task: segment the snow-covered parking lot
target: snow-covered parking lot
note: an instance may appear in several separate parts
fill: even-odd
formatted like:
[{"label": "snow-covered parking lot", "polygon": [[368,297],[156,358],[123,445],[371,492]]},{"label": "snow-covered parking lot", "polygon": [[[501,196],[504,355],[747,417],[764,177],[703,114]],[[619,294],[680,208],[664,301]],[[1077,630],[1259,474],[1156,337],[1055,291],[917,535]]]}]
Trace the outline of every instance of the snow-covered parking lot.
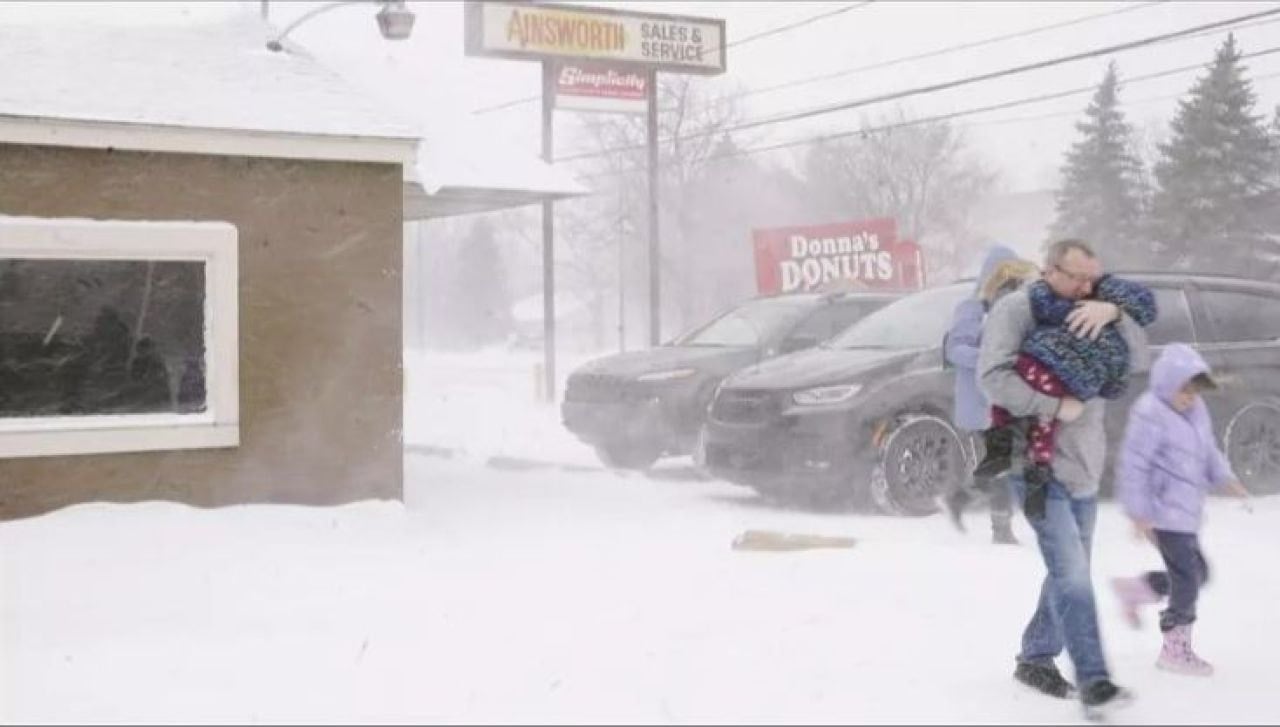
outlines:
[{"label": "snow-covered parking lot", "polygon": [[[957,534],[941,516],[914,519],[777,510],[732,484],[699,480],[677,459],[645,477],[579,467],[548,467],[442,451],[456,449],[486,411],[467,418],[441,404],[460,437],[435,453],[406,456],[406,503],[368,502],[330,509],[255,505],[204,511],[168,503],[82,505],[0,527],[0,722],[90,722],[835,723],[1061,723],[1081,720],[1078,706],[1033,694],[1010,678],[1020,630],[1032,607],[1042,570],[1025,521],[1015,523],[1021,547],[991,546],[973,516],[974,534]],[[1280,499],[1269,498],[1247,513],[1232,501],[1213,500],[1204,538],[1215,576],[1202,601],[1199,647],[1219,670],[1210,680],[1176,677],[1154,669],[1159,637],[1153,624],[1136,633],[1124,625],[1105,580],[1157,564],[1154,549],[1132,540],[1122,515],[1109,503],[1100,510],[1095,566],[1105,643],[1118,682],[1134,689],[1139,699],[1116,720],[1129,723],[1275,723],[1280,717],[1273,661],[1280,648],[1275,612],[1280,593]],[[853,548],[781,552],[734,551],[733,538],[749,528],[855,537]],[[484,435],[475,429],[471,452],[485,454]],[[477,403],[479,384],[456,399]]]}]

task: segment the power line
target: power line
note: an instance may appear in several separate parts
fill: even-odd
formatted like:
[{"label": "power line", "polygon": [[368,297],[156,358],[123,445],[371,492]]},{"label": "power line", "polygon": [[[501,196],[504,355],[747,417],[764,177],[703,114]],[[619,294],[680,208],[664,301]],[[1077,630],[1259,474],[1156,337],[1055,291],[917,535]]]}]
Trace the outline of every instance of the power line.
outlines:
[{"label": "power line", "polygon": [[[1280,14],[1280,7],[1237,17],[1087,51],[957,79],[804,110],[781,115],[748,121],[718,129],[691,133],[683,136],[661,140],[665,142],[689,140],[708,135],[733,132],[785,122],[794,121],[896,100],[943,91],[1092,58],[1126,51],[1180,39],[1194,34],[1238,24],[1247,21]],[[643,144],[594,151],[559,158],[554,161],[570,161],[607,155],[611,153],[646,148]]]},{"label": "power line", "polygon": [[[764,38],[774,36],[861,8],[872,4],[877,0],[861,0],[833,10],[828,11],[782,26],[774,27],[743,38],[708,49],[705,53],[710,55],[726,49],[738,46]],[[541,95],[532,95],[493,105],[472,110],[472,114],[483,114],[533,102],[541,99]]]},{"label": "power line", "polygon": [[[862,0],[831,11],[824,12],[790,24],[766,30],[744,38],[725,44],[724,48],[730,48],[745,44],[759,39],[776,35],[798,28],[872,4],[876,0]],[[711,53],[720,50],[720,48],[712,48]]]},{"label": "power line", "polygon": [[498,104],[474,109],[469,113],[476,115],[484,114],[537,101],[541,99],[541,95],[535,95],[518,98]]},{"label": "power line", "polygon": [[[1072,110],[1027,116],[1011,117],[974,122],[961,125],[967,127],[972,127],[1018,123],[1077,115],[1081,112],[1077,109]],[[1128,101],[1124,102],[1126,106],[1132,106],[1178,98],[1184,96],[1185,92],[1169,94]],[[1249,79],[1251,84],[1255,84],[1280,77],[1280,72],[1274,72],[1253,77]]]},{"label": "power line", "polygon": [[[1040,26],[920,53],[814,76],[804,77],[781,83],[731,94],[715,99],[710,103],[722,103],[731,100],[843,77],[856,73],[886,68],[913,61],[936,57],[955,52],[981,47],[999,42],[1033,35],[1163,4],[1169,0],[1153,0],[1151,1],[1046,25]],[[481,114],[505,109],[539,100],[541,96],[533,95],[473,110],[472,114]]]},{"label": "power line", "polygon": [[[821,143],[856,136],[861,136],[1016,107],[1092,92],[1098,87],[1093,85],[1017,99],[994,104],[849,131],[826,134],[781,142],[758,147],[739,149],[727,154],[714,154],[706,158],[706,162],[718,161],[788,148]],[[1121,86],[1148,81],[1204,68],[1204,64],[1195,64],[1124,79],[1120,82]],[[968,126],[1011,122],[1080,114],[1078,110],[1035,116],[975,123]],[[1241,55],[1240,60],[1260,57],[1280,53],[1280,45],[1260,51]],[[609,171],[596,174],[582,175],[583,179],[605,178],[622,174],[627,172]],[[1177,97],[1184,94],[1180,93],[1131,103],[1140,103]],[[1265,80],[1280,75],[1280,72],[1257,77],[1252,81]]]},{"label": "power line", "polygon": [[886,68],[909,62],[936,57],[964,50],[968,50],[1008,40],[1026,37],[1103,18],[1144,9],[1165,3],[1169,0],[1155,0],[1121,8],[1018,31],[911,55],[904,56],[814,76],[806,77],[724,96],[716,101],[726,101],[840,78],[857,73]]},{"label": "power line", "polygon": [[[1232,31],[1240,31],[1266,25],[1270,25],[1280,22],[1280,17],[1272,17],[1259,20],[1247,23],[1243,23],[1233,27]],[[1203,31],[1186,36],[1177,40],[1188,40],[1213,35],[1221,31],[1217,29],[1212,29],[1207,31]],[[910,56],[899,59],[893,59],[874,66],[868,66],[864,68],[878,67],[884,65],[892,65],[901,60],[911,60],[920,56]],[[1107,15],[1115,14],[1118,11],[1107,11],[1109,12],[1077,19],[1069,22],[1078,22],[1090,19],[1095,19]],[[562,158],[569,159],[580,153],[587,153],[581,150],[581,145],[576,149],[569,149],[565,150],[566,156]],[[1168,0],[1156,0],[1155,3],[1150,3],[1140,6],[1132,6],[1121,11],[1138,9],[1159,3],[1168,2]],[[729,95],[710,101],[708,105],[728,100],[737,97],[733,95]],[[665,109],[660,107],[659,112],[673,110],[671,107]],[[741,95],[750,95],[754,91],[749,91]],[[775,86],[774,88],[779,88],[782,86]],[[1043,26],[1047,28],[1054,26]],[[1000,36],[1003,38],[1010,36]],[[928,55],[936,54],[932,52]],[[1025,34],[1030,31],[1024,31]]]}]

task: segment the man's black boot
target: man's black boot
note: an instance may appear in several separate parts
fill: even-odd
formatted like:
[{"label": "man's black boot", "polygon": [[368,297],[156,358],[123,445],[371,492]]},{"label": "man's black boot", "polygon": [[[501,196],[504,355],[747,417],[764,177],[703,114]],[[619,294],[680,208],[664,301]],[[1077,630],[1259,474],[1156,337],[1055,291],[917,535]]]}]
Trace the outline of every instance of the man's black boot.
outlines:
[{"label": "man's black boot", "polygon": [[1032,688],[1044,694],[1062,699],[1074,698],[1076,691],[1075,687],[1063,677],[1053,663],[1039,664],[1028,662],[1019,662],[1014,673],[1015,679]]}]

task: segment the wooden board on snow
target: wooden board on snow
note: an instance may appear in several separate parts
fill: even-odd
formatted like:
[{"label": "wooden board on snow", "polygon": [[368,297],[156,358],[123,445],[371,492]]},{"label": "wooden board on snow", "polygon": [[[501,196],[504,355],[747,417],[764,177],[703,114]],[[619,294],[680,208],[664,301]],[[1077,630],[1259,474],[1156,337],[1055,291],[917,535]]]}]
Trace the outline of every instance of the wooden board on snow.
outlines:
[{"label": "wooden board on snow", "polygon": [[791,551],[824,548],[851,548],[857,541],[851,537],[828,536],[811,534],[756,530],[747,530],[737,536],[732,543],[733,550],[784,551]]}]

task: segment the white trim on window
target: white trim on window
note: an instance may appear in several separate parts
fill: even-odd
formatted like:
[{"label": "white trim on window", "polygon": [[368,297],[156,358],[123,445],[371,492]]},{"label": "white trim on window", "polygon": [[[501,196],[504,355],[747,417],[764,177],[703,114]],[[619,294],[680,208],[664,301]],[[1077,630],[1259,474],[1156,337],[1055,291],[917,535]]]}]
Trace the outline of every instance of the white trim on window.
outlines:
[{"label": "white trim on window", "polygon": [[238,255],[238,231],[231,223],[215,222],[107,221],[61,218],[0,217],[0,258],[198,261],[205,262],[205,364],[206,410],[197,414],[136,414],[0,418],[0,458],[225,447],[239,446]]}]

